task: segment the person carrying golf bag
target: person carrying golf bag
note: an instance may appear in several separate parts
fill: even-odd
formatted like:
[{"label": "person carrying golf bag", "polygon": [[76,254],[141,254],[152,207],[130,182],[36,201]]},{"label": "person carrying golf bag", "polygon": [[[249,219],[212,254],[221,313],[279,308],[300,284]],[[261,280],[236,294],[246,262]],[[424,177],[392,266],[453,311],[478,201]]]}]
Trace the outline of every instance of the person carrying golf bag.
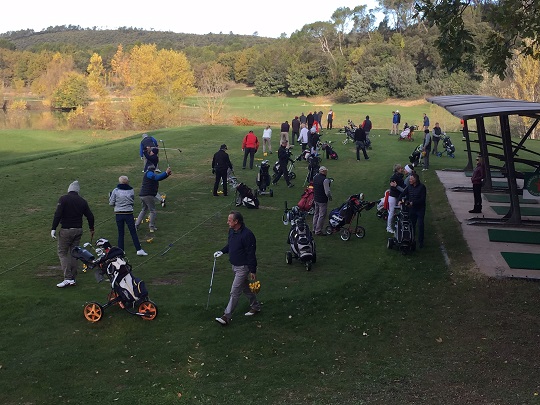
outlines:
[{"label": "person carrying golf bag", "polygon": [[214,253],[214,258],[218,258],[225,253],[229,253],[229,260],[232,266],[234,277],[230,293],[230,300],[222,316],[214,319],[222,325],[227,326],[230,322],[234,311],[242,294],[245,294],[249,300],[250,310],[244,316],[252,316],[258,314],[261,308],[255,293],[250,290],[248,277],[255,281],[257,268],[256,247],[256,239],[252,231],[247,228],[244,223],[242,214],[237,211],[230,211],[227,222],[229,226],[228,242],[226,246]]},{"label": "person carrying golf bag", "polygon": [[215,181],[213,191],[213,196],[218,196],[218,188],[221,181],[223,188],[223,195],[227,197],[227,177],[228,169],[233,169],[229,156],[226,151],[228,147],[224,144],[222,144],[219,151],[214,154],[212,162],[212,173],[215,174]]}]

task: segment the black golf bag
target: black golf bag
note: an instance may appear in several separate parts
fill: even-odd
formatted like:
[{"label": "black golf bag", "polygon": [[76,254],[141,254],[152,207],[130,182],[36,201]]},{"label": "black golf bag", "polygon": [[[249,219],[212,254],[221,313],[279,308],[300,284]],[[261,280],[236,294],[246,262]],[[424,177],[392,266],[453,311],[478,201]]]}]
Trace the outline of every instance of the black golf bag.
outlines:
[{"label": "black golf bag", "polygon": [[409,157],[409,160],[411,164],[415,167],[419,165],[421,160],[423,148],[423,144],[419,144],[413,151]]},{"label": "black golf bag", "polygon": [[455,156],[455,148],[449,136],[445,134],[442,137],[443,152],[437,152],[437,156],[441,157],[444,153],[446,153],[448,157],[454,158]]},{"label": "black golf bag", "polygon": [[273,190],[270,188],[268,192],[266,187],[269,187],[271,179],[270,178],[269,167],[270,169],[269,160],[262,160],[260,167],[258,175],[257,173],[256,183],[259,189],[255,190],[255,195],[259,195],[270,194],[270,196],[273,196]]},{"label": "black golf bag", "polygon": [[329,142],[325,142],[323,143],[322,144],[322,149],[325,151],[326,155],[326,159],[338,160],[338,154],[334,151]]},{"label": "black golf bag", "polygon": [[416,244],[414,232],[414,228],[410,219],[409,207],[404,201],[401,205],[401,209],[396,220],[394,237],[388,238],[387,245],[388,249],[391,249],[395,246],[403,254],[416,250]]},{"label": "black golf bag", "polygon": [[257,209],[259,206],[259,201],[257,197],[253,193],[252,189],[243,183],[239,183],[236,189],[236,206],[244,206],[251,209]]},{"label": "black golf bag", "polygon": [[308,160],[308,173],[305,184],[308,184],[313,181],[314,176],[318,173],[320,166],[320,161],[321,161],[320,157],[316,155],[310,154],[310,155],[307,160]]},{"label": "black golf bag", "polygon": [[301,211],[298,206],[296,206],[289,210],[286,208],[283,219],[284,225],[291,224],[291,228],[288,235],[287,242],[290,246],[290,250],[286,254],[286,263],[291,265],[293,257],[299,260],[306,266],[306,270],[311,270],[311,265],[316,262],[316,248],[312,233],[308,225],[305,220],[306,212]]}]

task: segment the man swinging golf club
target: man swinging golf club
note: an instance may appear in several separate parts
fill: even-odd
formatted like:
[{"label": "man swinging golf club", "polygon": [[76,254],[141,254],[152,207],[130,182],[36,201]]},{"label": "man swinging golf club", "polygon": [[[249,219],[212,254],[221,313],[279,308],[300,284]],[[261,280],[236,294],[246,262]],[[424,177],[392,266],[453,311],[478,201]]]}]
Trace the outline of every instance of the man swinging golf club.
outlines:
[{"label": "man swinging golf club", "polygon": [[249,300],[250,305],[250,309],[244,316],[252,316],[258,314],[261,309],[255,293],[250,290],[248,276],[255,281],[257,268],[256,249],[256,239],[253,233],[244,225],[242,213],[232,210],[228,216],[227,222],[229,226],[228,242],[226,246],[220,250],[214,253],[214,258],[218,258],[224,253],[228,253],[230,262],[234,273],[234,278],[231,289],[229,302],[222,316],[214,319],[219,323],[224,326],[228,325],[231,321],[234,310],[242,293],[246,295]]}]

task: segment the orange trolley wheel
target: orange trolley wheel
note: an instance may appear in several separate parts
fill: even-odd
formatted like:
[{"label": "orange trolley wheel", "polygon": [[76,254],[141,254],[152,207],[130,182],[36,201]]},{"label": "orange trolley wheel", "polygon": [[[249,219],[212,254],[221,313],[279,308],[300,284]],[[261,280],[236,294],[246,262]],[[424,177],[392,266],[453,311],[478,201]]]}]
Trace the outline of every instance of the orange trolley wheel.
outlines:
[{"label": "orange trolley wheel", "polygon": [[93,323],[97,322],[102,319],[103,313],[103,308],[99,303],[95,302],[91,302],[86,304],[85,304],[83,313],[86,320]]},{"label": "orange trolley wheel", "polygon": [[138,311],[140,313],[143,320],[148,320],[148,321],[152,320],[156,318],[158,313],[158,309],[156,304],[149,300],[145,300],[139,304]]}]

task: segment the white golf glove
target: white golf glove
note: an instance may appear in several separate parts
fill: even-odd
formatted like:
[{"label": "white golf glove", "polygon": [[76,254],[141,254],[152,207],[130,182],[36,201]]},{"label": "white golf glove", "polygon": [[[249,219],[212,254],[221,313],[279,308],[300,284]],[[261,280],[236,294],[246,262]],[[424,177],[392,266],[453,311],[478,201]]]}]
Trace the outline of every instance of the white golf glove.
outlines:
[{"label": "white golf glove", "polygon": [[56,239],[56,230],[51,230],[51,237],[54,239]]},{"label": "white golf glove", "polygon": [[221,251],[216,251],[214,254],[214,258],[218,258],[223,255],[223,252]]}]

